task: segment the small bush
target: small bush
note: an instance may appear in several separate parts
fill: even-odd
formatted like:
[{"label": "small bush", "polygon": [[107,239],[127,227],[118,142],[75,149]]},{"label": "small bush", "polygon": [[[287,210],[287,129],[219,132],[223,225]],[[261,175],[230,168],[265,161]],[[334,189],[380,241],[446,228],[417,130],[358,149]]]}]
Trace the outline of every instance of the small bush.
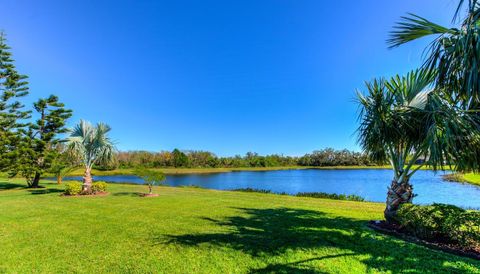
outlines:
[{"label": "small bush", "polygon": [[[362,201],[366,201],[363,197],[355,195],[336,194],[332,194],[321,192],[301,192],[292,196],[302,197],[319,198],[332,199],[339,200]],[[259,189],[251,188],[241,188],[237,189],[233,189],[232,191],[247,192],[251,192],[269,194],[286,195],[290,195],[284,192],[280,193],[273,192],[270,190]]]},{"label": "small bush", "polygon": [[364,201],[366,200],[362,197],[357,195],[353,195],[337,194],[333,193],[333,194],[321,192],[301,192],[296,194],[296,196],[301,197],[321,198],[330,199],[340,200],[359,201]]},{"label": "small bush", "polygon": [[70,182],[65,185],[65,194],[68,195],[77,195],[81,193],[82,189],[82,183],[78,182]]},{"label": "small bush", "polygon": [[407,232],[419,238],[427,240],[440,240],[446,242],[460,245],[464,247],[471,247],[480,245],[480,211],[466,210],[455,206],[442,204],[435,204],[427,206],[422,206],[410,204],[403,204],[397,212],[397,221]]},{"label": "small bush", "polygon": [[260,189],[250,188],[241,188],[237,189],[234,189],[230,191],[247,192],[251,192],[262,193],[266,193],[270,194],[273,192],[269,190]]},{"label": "small bush", "polygon": [[100,181],[92,183],[91,187],[91,191],[94,193],[106,192],[107,188],[107,183],[102,181]]},{"label": "small bush", "polygon": [[190,185],[182,185],[178,187],[185,188],[191,188],[204,189],[204,187],[197,185],[192,184]]}]

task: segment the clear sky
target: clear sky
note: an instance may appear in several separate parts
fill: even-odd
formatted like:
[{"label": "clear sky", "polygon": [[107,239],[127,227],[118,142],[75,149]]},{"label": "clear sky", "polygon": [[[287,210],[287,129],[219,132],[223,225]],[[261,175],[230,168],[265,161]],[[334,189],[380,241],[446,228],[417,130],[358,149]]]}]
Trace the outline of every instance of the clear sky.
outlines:
[{"label": "clear sky", "polygon": [[121,150],[146,150],[199,149],[212,151],[222,156],[254,151],[261,154],[278,153],[298,155],[325,147],[359,149],[356,143],[357,107],[354,101],[355,90],[363,87],[363,82],[374,77],[404,73],[420,65],[422,50],[429,41],[420,41],[389,51],[385,42],[394,23],[407,12],[412,12],[444,24],[450,24],[457,0],[383,0],[341,1],[299,0],[195,1],[85,0],[81,1],[49,0],[0,0],[0,28],[6,32],[20,73],[29,75],[31,91],[29,101],[54,93],[74,111],[70,126],[80,119],[106,122],[113,127],[112,135]]}]

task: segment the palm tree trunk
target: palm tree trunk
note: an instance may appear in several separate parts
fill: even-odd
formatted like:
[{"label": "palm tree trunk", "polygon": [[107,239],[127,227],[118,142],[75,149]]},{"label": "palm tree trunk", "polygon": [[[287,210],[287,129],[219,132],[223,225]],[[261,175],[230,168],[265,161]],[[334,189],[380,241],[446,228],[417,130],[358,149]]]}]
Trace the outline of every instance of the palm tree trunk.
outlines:
[{"label": "palm tree trunk", "polygon": [[60,184],[58,185],[62,184],[62,178],[63,180],[62,176],[58,175],[57,178],[57,184]]},{"label": "palm tree trunk", "polygon": [[396,217],[397,211],[401,204],[407,203],[411,203],[414,197],[413,192],[413,188],[411,184],[406,180],[399,183],[395,180],[393,180],[390,187],[388,188],[386,204],[386,208],[384,214],[386,221],[390,223],[396,223]]},{"label": "palm tree trunk", "polygon": [[83,187],[83,192],[89,192],[91,191],[92,179],[91,172],[91,168],[87,167],[85,170],[83,180],[83,184],[82,189]]}]

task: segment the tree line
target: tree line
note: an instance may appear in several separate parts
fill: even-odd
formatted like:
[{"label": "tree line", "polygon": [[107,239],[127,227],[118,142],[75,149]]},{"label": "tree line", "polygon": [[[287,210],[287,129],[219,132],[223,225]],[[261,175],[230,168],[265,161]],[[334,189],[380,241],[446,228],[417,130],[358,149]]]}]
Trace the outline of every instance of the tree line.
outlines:
[{"label": "tree line", "polygon": [[213,153],[208,151],[192,150],[182,151],[178,149],[171,151],[152,152],[146,151],[137,151],[117,152],[116,159],[113,164],[105,166],[97,166],[96,168],[105,170],[119,168],[134,168],[140,166],[148,168],[173,167],[180,168],[211,168],[222,167],[227,168],[250,167],[275,167],[298,166],[362,166],[375,164],[370,160],[366,154],[345,149],[341,150],[336,150],[332,148],[325,148],[299,157],[280,155],[282,154],[261,155],[253,152],[249,152],[242,156],[238,155],[230,157],[219,157]]}]

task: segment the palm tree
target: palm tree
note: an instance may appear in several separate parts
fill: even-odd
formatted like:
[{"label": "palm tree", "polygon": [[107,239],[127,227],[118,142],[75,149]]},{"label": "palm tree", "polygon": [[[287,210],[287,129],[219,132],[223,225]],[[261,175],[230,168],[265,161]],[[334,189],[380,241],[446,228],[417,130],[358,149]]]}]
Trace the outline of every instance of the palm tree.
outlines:
[{"label": "palm tree", "polygon": [[[404,77],[397,76],[389,80],[378,79],[366,84],[367,92],[363,94],[358,91],[357,95],[360,109],[359,143],[372,159],[384,162],[389,160],[394,172],[393,179],[387,193],[385,217],[388,222],[395,222],[396,213],[400,205],[406,203],[411,203],[414,197],[413,187],[410,183],[410,179],[423,165],[430,165],[435,171],[454,161],[461,161],[465,155],[472,156],[461,148],[480,145],[480,138],[474,129],[478,127],[479,123],[477,116],[473,113],[463,110],[456,105],[451,103],[451,99],[442,92],[432,89],[436,73],[429,70],[417,70],[409,73]],[[424,164],[414,165],[421,157],[428,160]]]},{"label": "palm tree", "polygon": [[114,142],[109,138],[108,134],[111,129],[107,124],[99,123],[94,126],[87,121],[81,120],[71,131],[70,137],[68,139],[68,149],[76,155],[81,161],[85,167],[84,177],[83,178],[83,191],[87,192],[90,191],[92,181],[91,170],[95,164],[108,163],[114,160],[116,150]]},{"label": "palm tree", "polygon": [[[433,40],[428,47],[424,67],[432,70],[434,69],[438,71],[438,76],[436,80],[436,86],[447,91],[457,104],[461,105],[465,109],[478,109],[480,105],[480,5],[479,0],[460,0],[453,19],[453,23],[459,25],[452,27],[442,26],[417,15],[412,14],[402,17],[402,19],[395,27],[388,42],[391,48],[396,47],[417,39],[428,37],[433,38]],[[461,13],[466,10],[465,16],[461,19]]]}]

